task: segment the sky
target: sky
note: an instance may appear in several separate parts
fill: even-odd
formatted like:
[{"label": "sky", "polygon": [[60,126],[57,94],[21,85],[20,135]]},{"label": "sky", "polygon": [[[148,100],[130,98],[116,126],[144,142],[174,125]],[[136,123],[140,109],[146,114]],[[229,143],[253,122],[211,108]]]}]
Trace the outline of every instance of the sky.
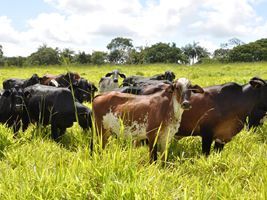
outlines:
[{"label": "sky", "polygon": [[50,47],[57,47],[61,49],[68,48],[76,52],[83,51],[90,53],[93,51],[107,51],[106,45],[115,37],[121,37],[132,38],[134,46],[148,46],[160,42],[164,42],[169,43],[174,42],[180,47],[193,42],[198,42],[201,46],[206,47],[210,52],[220,47],[220,44],[226,42],[233,37],[238,38],[246,43],[267,37],[267,0],[0,0],[0,45],[2,45],[5,56],[27,56],[34,52],[41,46],[45,44]]}]

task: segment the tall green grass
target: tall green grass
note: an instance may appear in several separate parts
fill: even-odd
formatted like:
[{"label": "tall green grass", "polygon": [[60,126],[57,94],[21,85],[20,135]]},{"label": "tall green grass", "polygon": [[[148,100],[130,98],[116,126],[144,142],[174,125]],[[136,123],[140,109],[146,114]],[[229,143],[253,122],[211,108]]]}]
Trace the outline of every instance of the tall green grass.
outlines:
[{"label": "tall green grass", "polygon": [[[207,158],[201,155],[201,140],[197,137],[190,137],[177,141],[173,141],[170,147],[167,163],[163,166],[161,162],[149,165],[148,147],[134,148],[130,140],[111,137],[106,149],[102,150],[95,143],[95,151],[91,154],[89,146],[91,133],[83,132],[76,123],[72,128],[68,129],[58,144],[49,138],[50,128],[37,129],[31,125],[25,133],[20,132],[17,139],[13,139],[12,131],[1,125],[0,130],[0,199],[267,199],[267,124],[260,128],[256,132],[243,130],[226,145],[222,153],[216,153],[212,151],[211,156]],[[25,78],[36,72],[40,75],[47,73],[57,74],[64,73],[68,70],[78,72],[83,76],[97,84],[99,79],[109,71],[115,68],[119,69],[127,75],[137,74],[152,75],[168,70],[174,71],[177,77],[187,77],[195,83],[205,86],[232,81],[246,83],[252,76],[259,76],[267,80],[267,63],[245,63],[229,65],[202,65],[189,67],[176,65],[110,66],[97,67],[93,66],[72,66],[21,68],[0,68],[1,81],[7,78],[14,77]]]}]

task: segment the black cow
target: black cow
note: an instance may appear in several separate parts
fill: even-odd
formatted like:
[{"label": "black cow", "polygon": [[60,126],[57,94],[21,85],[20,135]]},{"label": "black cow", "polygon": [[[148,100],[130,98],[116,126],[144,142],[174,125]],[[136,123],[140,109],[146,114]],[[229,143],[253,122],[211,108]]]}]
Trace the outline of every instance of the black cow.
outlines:
[{"label": "black cow", "polygon": [[170,71],[167,71],[163,74],[155,75],[151,77],[135,76],[130,76],[124,79],[122,85],[123,86],[139,86],[145,83],[149,83],[152,84],[157,83],[152,81],[166,81],[166,83],[171,83],[175,79],[175,75],[174,73]]},{"label": "black cow", "polygon": [[99,82],[99,86],[101,94],[103,92],[111,91],[115,89],[115,88],[119,88],[118,80],[119,76],[124,79],[126,78],[125,74],[120,73],[118,70],[114,70],[111,72],[106,74],[105,77],[102,77]]},{"label": "black cow", "polygon": [[215,150],[222,150],[225,144],[231,140],[233,136],[234,136],[242,130],[245,124],[247,117],[252,113],[253,109],[260,106],[264,106],[266,109],[267,103],[267,92],[266,81],[255,77],[250,80],[249,84],[241,85],[234,83],[229,83],[221,85],[204,88],[204,94],[195,94],[191,96],[190,102],[193,108],[183,113],[180,127],[178,132],[176,135],[180,137],[189,136],[202,136],[202,152],[207,155],[209,155],[212,142],[215,139]]},{"label": "black cow", "polygon": [[40,83],[41,78],[36,74],[33,74],[31,78],[27,79],[15,79],[17,78],[12,79],[8,79],[3,82],[3,89],[10,89],[16,87],[14,86],[21,88],[25,88],[32,85],[39,83]]},{"label": "black cow", "polygon": [[[257,127],[261,125],[266,121],[267,115],[267,102],[264,102],[254,107],[252,111],[248,117],[248,128],[250,129],[254,127]],[[267,93],[265,92],[264,94],[264,91],[261,95],[263,99],[267,99]],[[265,83],[262,90],[266,89],[267,92],[267,86]],[[266,79],[265,82],[266,84]]]},{"label": "black cow", "polygon": [[56,140],[65,133],[66,128],[71,127],[74,122],[78,120],[79,125],[84,129],[88,129],[92,127],[91,116],[91,110],[85,106],[78,102],[74,101],[72,94],[70,90],[66,88],[58,88],[50,86],[46,86],[38,84],[25,88],[24,93],[24,97],[25,105],[26,109],[24,111],[22,120],[23,124],[23,131],[27,128],[29,123],[35,123],[40,124],[45,126],[51,123],[51,130],[52,138]]},{"label": "black cow", "polygon": [[129,93],[137,95],[147,95],[152,94],[159,91],[164,89],[166,86],[167,85],[171,84],[171,82],[167,81],[159,81],[151,80],[147,80],[143,82],[139,82],[139,85],[135,86],[126,86],[118,89],[118,91],[122,92],[123,93]]},{"label": "black cow", "polygon": [[73,90],[76,100],[80,102],[81,103],[85,101],[91,102],[95,94],[98,90],[94,84],[90,82],[83,78],[80,78],[76,83],[69,87],[70,90]]},{"label": "black cow", "polygon": [[1,92],[0,99],[0,123],[4,123],[5,124],[9,127],[12,127],[15,134],[17,133],[20,127],[20,117],[22,113],[23,108],[23,104],[22,91],[21,89],[12,88],[10,89],[4,90]]}]

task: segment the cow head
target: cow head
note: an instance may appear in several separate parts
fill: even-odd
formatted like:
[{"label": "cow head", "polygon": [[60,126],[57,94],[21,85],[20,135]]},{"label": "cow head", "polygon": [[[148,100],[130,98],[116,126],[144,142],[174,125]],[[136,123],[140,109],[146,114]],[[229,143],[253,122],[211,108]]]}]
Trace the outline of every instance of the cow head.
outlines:
[{"label": "cow head", "polygon": [[106,74],[105,77],[111,77],[114,83],[118,83],[118,80],[119,76],[124,79],[126,78],[125,74],[120,73],[118,70],[114,70],[111,72]]},{"label": "cow head", "polygon": [[78,73],[68,72],[64,75],[62,75],[64,74],[60,75],[54,79],[58,82],[59,86],[60,87],[67,87],[71,85],[77,84],[78,80],[81,78],[79,74]]},{"label": "cow head", "polygon": [[188,79],[184,78],[181,78],[179,79],[173,83],[173,87],[174,93],[176,97],[178,102],[184,110],[188,110],[191,108],[190,99],[192,92],[195,93],[204,93],[204,90],[198,85],[192,85],[190,81]]},{"label": "cow head", "polygon": [[32,77],[26,80],[25,81],[23,85],[23,88],[33,85],[40,83],[40,82],[42,78],[40,78],[37,74],[33,74]]},{"label": "cow head", "polygon": [[264,82],[264,80],[257,77],[253,77],[249,82],[250,85],[255,89],[259,90],[260,92],[259,104],[258,107],[262,110],[267,111],[267,84],[265,80]]},{"label": "cow head", "polygon": [[90,82],[83,78],[82,78],[78,80],[76,84],[73,84],[74,94],[77,100],[81,103],[85,101],[91,102],[93,98],[96,91],[98,91],[98,90],[94,84]]},{"label": "cow head", "polygon": [[166,71],[164,74],[164,80],[167,80],[171,82],[175,79],[175,74],[171,71]]},{"label": "cow head", "polygon": [[13,89],[4,90],[2,94],[1,93],[0,108],[1,112],[3,112],[6,114],[10,113],[13,114],[17,113],[21,113],[23,109],[23,92],[21,88],[11,88]]}]

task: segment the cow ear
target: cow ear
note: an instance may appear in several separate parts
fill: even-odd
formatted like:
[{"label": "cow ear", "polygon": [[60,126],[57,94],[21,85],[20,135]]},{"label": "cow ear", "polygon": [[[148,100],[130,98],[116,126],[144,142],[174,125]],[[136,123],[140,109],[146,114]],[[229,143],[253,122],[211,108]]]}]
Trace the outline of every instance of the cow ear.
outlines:
[{"label": "cow ear", "polygon": [[126,75],[121,73],[119,73],[120,77],[124,79],[126,78]]},{"label": "cow ear", "polygon": [[176,76],[175,75],[173,72],[171,72],[173,80],[174,79],[175,79]]},{"label": "cow ear", "polygon": [[108,73],[104,76],[106,77],[110,77],[112,74],[113,73]]},{"label": "cow ear", "polygon": [[251,79],[249,83],[250,83],[250,85],[254,88],[259,88],[265,85],[266,85],[265,81],[261,79],[259,79],[255,77]]},{"label": "cow ear", "polygon": [[5,90],[2,95],[2,96],[7,97],[9,97],[11,94],[11,90]]},{"label": "cow ear", "polygon": [[193,85],[195,86],[191,86],[191,89],[193,93],[204,93],[204,89],[198,85]]}]

